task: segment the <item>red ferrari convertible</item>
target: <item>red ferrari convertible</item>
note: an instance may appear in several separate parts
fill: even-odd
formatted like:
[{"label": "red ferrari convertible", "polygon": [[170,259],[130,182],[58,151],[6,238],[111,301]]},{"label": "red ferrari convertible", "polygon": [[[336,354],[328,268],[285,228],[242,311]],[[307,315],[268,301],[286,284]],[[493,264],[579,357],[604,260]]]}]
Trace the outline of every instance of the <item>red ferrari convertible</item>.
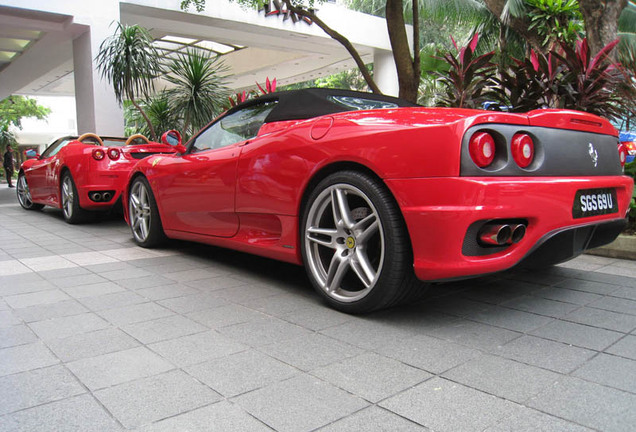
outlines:
[{"label": "red ferrari convertible", "polygon": [[27,153],[28,160],[24,162],[20,168],[17,185],[17,198],[22,207],[29,210],[40,209],[45,205],[61,208],[65,220],[72,224],[84,221],[88,210],[107,210],[114,206],[119,200],[129,173],[137,160],[158,153],[173,153],[177,150],[173,146],[149,141],[145,136],[137,134],[128,138],[118,137],[100,137],[94,134],[89,133],[76,137],[64,137],[55,141],[40,155]]},{"label": "red ferrari convertible", "polygon": [[131,173],[124,200],[125,215],[137,244],[149,248],[166,237],[202,242],[304,265],[314,287],[333,307],[346,312],[365,312],[394,305],[423,287],[418,281],[454,280],[501,271],[517,265],[548,266],[574,257],[586,250],[612,241],[624,228],[633,186],[632,179],[621,174],[625,151],[618,142],[616,130],[604,119],[576,111],[542,110],[519,114],[473,110],[417,107],[394,98],[341,90],[313,89],[269,94],[234,107],[195,135],[186,146],[179,145],[179,154],[153,156],[140,161]]}]

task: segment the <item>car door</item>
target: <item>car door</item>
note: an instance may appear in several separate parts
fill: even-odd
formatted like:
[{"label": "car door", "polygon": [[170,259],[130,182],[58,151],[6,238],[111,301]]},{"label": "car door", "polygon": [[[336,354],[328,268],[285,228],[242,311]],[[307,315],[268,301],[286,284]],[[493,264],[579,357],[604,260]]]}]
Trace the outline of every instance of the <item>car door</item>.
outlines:
[{"label": "car door", "polygon": [[25,173],[32,198],[37,201],[51,201],[58,185],[51,184],[53,180],[51,173],[55,168],[58,161],[57,153],[71,141],[71,138],[66,137],[59,139],[50,145],[42,154],[39,158]]},{"label": "car door", "polygon": [[241,147],[249,143],[249,139],[255,137],[266,116],[274,106],[274,102],[249,106],[224,116],[199,133],[189,144],[187,153],[170,161],[170,174],[158,176],[154,181],[154,187],[159,198],[162,220],[165,229],[183,231],[205,235],[227,237],[235,235],[239,227],[239,220],[235,210],[236,173]]}]

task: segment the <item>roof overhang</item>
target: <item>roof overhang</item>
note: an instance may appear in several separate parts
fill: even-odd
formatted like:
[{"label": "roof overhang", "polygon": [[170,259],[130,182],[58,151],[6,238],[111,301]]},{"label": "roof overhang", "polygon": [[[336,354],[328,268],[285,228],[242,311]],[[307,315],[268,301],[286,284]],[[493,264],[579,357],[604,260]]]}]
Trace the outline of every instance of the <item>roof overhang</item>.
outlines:
[{"label": "roof overhang", "polygon": [[[209,1],[203,13],[180,11],[180,0],[170,0],[159,2],[152,0],[111,1],[118,12],[120,21],[129,24],[139,24],[149,29],[155,39],[174,36],[220,43],[242,48],[223,55],[224,63],[230,67],[229,85],[238,90],[255,86],[256,81],[262,83],[266,77],[277,78],[279,85],[312,79],[355,67],[353,60],[340,44],[326,35],[317,25],[285,18],[285,14],[268,16],[263,12],[244,8],[234,3],[223,0]],[[92,21],[90,3],[99,1],[100,7],[109,0],[86,1],[80,11],[75,2],[52,2],[45,0],[4,0],[10,6],[0,6],[0,99],[14,93],[34,95],[73,95],[75,91],[73,76],[73,39],[90,30]],[[384,19],[351,11],[330,3],[320,5],[319,16],[336,30],[346,35],[358,50],[366,63],[373,62],[374,52],[391,50]],[[8,55],[2,56],[3,46]]]}]

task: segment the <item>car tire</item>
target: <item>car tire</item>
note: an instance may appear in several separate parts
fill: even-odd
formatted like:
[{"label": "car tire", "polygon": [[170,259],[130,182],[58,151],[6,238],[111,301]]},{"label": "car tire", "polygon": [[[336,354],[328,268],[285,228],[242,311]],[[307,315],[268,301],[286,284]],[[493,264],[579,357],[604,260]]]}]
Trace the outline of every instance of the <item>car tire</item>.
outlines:
[{"label": "car tire", "polygon": [[335,309],[348,313],[365,313],[393,306],[409,298],[416,292],[423,292],[426,287],[414,277],[413,260],[409,236],[401,213],[391,193],[382,182],[367,174],[355,171],[341,171],[326,177],[310,193],[304,210],[300,228],[302,257],[308,276],[317,292]]},{"label": "car tire", "polygon": [[38,210],[42,209],[45,205],[34,203],[32,200],[29,187],[24,172],[20,172],[18,177],[16,190],[18,201],[22,207],[27,210]]},{"label": "car tire", "polygon": [[137,177],[132,183],[129,190],[128,203],[128,212],[130,225],[134,240],[139,246],[147,248],[154,247],[164,242],[166,238],[162,225],[155,198],[149,183],[145,177]]},{"label": "car tire", "polygon": [[78,224],[87,220],[88,212],[80,207],[79,202],[79,195],[73,179],[69,172],[65,172],[62,177],[60,188],[61,202],[62,213],[65,221],[70,224]]}]

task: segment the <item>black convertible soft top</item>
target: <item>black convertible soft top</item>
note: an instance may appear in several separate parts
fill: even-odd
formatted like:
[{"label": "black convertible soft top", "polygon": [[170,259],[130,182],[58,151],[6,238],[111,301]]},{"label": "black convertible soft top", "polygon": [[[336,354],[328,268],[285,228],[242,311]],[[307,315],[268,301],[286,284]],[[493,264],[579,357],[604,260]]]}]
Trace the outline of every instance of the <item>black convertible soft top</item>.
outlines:
[{"label": "black convertible soft top", "polygon": [[366,109],[397,107],[416,107],[417,105],[398,98],[382,95],[348,90],[321,88],[312,88],[296,90],[284,91],[267,94],[247,101],[234,107],[226,113],[230,114],[248,106],[274,101],[278,101],[277,105],[265,119],[265,123],[288,120],[301,120],[334,113]]}]

